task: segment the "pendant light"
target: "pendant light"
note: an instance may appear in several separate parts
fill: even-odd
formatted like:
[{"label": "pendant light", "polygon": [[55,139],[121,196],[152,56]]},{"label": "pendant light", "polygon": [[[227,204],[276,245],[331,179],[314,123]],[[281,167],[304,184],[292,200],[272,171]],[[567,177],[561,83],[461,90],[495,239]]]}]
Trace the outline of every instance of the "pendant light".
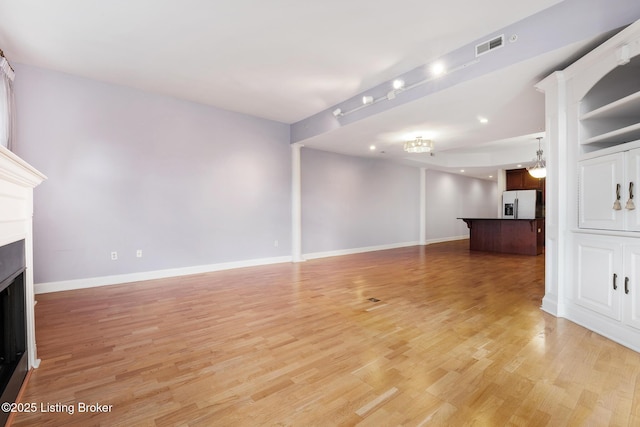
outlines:
[{"label": "pendant light", "polygon": [[537,156],[535,164],[527,169],[530,175],[535,178],[540,179],[546,177],[546,165],[545,161],[542,156],[544,151],[541,148],[541,142],[542,137],[537,137],[539,146],[537,153],[536,151]]}]

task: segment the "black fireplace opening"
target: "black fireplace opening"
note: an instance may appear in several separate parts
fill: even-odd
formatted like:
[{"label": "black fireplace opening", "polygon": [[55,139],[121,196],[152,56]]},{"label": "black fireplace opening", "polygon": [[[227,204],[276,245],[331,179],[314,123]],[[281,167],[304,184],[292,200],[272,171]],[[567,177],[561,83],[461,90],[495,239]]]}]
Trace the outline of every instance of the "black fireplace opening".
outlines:
[{"label": "black fireplace opening", "polygon": [[[25,378],[28,369],[27,354],[26,312],[25,295],[25,260],[24,239],[4,246],[0,247],[0,391],[2,402],[14,402]],[[0,424],[3,420],[2,416],[7,414],[0,413]]]}]

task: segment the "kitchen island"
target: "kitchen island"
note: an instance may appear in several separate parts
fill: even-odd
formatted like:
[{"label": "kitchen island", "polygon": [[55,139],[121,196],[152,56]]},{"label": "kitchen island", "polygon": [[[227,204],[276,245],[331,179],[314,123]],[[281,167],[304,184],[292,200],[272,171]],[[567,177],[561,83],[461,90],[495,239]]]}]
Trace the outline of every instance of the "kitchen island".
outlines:
[{"label": "kitchen island", "polygon": [[528,255],[538,255],[543,252],[544,242],[544,218],[528,219],[477,218],[457,218],[464,221],[470,230],[470,251],[482,251]]}]

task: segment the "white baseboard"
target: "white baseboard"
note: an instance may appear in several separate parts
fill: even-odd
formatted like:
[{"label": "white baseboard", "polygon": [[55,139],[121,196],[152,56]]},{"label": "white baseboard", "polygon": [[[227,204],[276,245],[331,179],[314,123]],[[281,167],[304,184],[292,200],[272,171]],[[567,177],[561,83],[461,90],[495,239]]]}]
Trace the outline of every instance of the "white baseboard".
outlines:
[{"label": "white baseboard", "polygon": [[394,249],[404,247],[415,246],[419,244],[416,240],[412,242],[407,242],[383,245],[347,249],[331,251],[309,253],[303,254],[303,259],[314,259],[337,256],[347,255],[368,252],[383,250]]},{"label": "white baseboard", "polygon": [[556,317],[560,317],[558,313],[558,305],[556,300],[552,299],[545,295],[545,297],[543,297],[542,304],[540,308],[544,311]]},{"label": "white baseboard", "polygon": [[425,242],[426,245],[451,241],[462,240],[469,239],[469,235],[461,235],[459,236],[454,236],[442,238],[434,239],[427,239]]},{"label": "white baseboard", "polygon": [[[38,283],[34,284],[35,294],[55,292],[112,285],[197,274],[240,268],[288,262],[294,261],[291,256],[279,257],[249,260],[188,267],[118,275],[107,276],[52,282]],[[417,241],[339,250],[303,254],[303,260],[346,255],[420,245]],[[463,239],[468,239],[468,236],[456,236],[447,238],[427,240],[426,244],[430,244]]]},{"label": "white baseboard", "polygon": [[38,294],[63,291],[104,286],[121,284],[133,282],[166,278],[205,273],[240,268],[280,263],[291,262],[293,258],[290,256],[268,258],[204,265],[162,270],[107,276],[89,278],[54,282],[38,283],[34,285],[35,293]]}]

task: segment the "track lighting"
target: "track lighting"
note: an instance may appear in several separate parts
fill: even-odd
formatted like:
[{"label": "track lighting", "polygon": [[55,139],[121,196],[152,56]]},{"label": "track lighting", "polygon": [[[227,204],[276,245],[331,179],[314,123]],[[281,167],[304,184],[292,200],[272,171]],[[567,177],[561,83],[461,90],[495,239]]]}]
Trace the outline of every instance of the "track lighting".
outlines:
[{"label": "track lighting", "polygon": [[435,62],[431,67],[431,72],[433,76],[439,76],[445,73],[446,69],[446,68],[442,62]]},{"label": "track lighting", "polygon": [[395,99],[398,93],[410,90],[423,85],[445,75],[449,75],[457,71],[478,63],[478,58],[448,70],[442,61],[434,62],[430,67],[431,75],[419,81],[408,84],[402,79],[396,79],[391,82],[391,89],[387,92],[386,96],[378,94],[377,100],[371,95],[365,95],[361,97],[362,105],[343,111],[340,107],[332,112],[335,118],[345,116],[380,101],[387,100],[391,100]]}]

